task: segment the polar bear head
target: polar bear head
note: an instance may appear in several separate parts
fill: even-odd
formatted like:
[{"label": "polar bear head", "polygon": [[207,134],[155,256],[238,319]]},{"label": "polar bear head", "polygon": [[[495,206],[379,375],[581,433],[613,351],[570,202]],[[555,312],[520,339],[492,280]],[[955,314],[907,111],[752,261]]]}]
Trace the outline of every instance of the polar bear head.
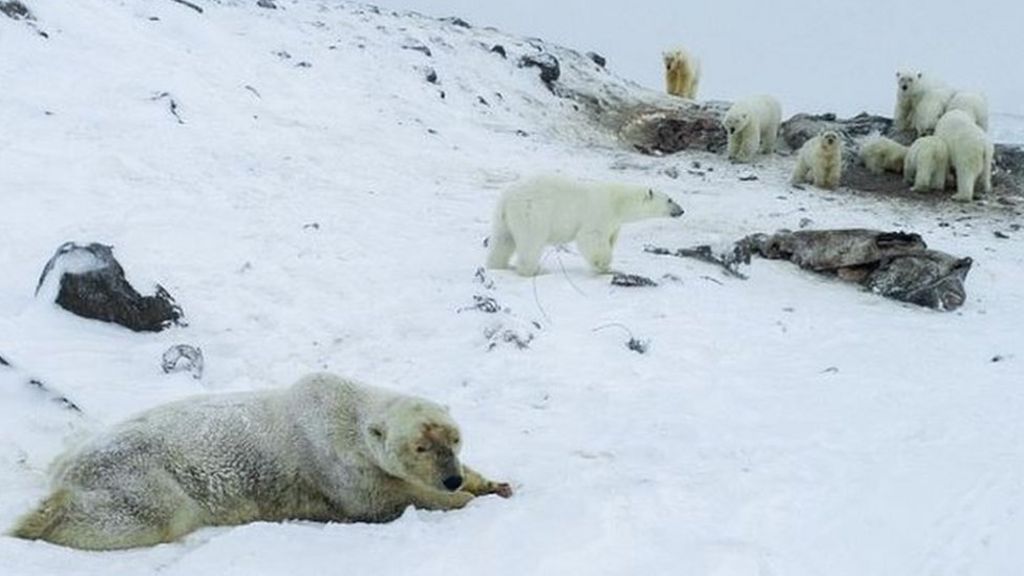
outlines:
[{"label": "polar bear head", "polygon": [[752,121],[752,115],[750,110],[733,108],[728,111],[723,120],[722,123],[727,132],[731,136],[743,131]]},{"label": "polar bear head", "polygon": [[897,76],[898,92],[898,97],[907,97],[916,94],[924,88],[924,77],[921,72],[903,71],[898,71],[896,75]]},{"label": "polar bear head", "polygon": [[828,130],[821,133],[820,139],[822,148],[827,151],[830,151],[836,149],[839,143],[840,139],[839,133],[833,130]]},{"label": "polar bear head", "polygon": [[666,71],[676,71],[686,65],[686,56],[682,50],[673,50],[664,52],[663,53],[663,59]]},{"label": "polar bear head", "polygon": [[461,448],[461,435],[458,427],[445,409],[429,401],[417,398],[404,397],[393,400],[377,417],[368,420],[366,436],[370,451],[377,464],[388,474],[427,488],[438,490],[456,491],[462,486],[464,478],[458,455]]},{"label": "polar bear head", "polygon": [[631,185],[609,185],[613,210],[621,223],[659,217],[666,217],[677,218],[683,214],[684,210],[666,194],[647,187]]}]

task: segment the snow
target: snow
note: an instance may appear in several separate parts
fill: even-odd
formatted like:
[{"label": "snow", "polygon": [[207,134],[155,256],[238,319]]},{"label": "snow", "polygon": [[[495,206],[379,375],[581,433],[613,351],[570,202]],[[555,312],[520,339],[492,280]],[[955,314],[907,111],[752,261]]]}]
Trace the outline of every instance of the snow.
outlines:
[{"label": "snow", "polygon": [[[448,404],[465,431],[467,463],[518,488],[513,499],[483,498],[454,513],[416,511],[386,526],[272,522],[201,530],[179,542],[140,550],[94,554],[0,536],[3,574],[234,574],[342,571],[355,574],[708,574],[717,575],[1012,574],[1019,570],[1024,526],[1023,411],[1024,251],[1012,212],[990,201],[966,207],[788,187],[792,158],[775,156],[752,168],[729,165],[705,152],[653,158],[631,152],[513,61],[532,50],[523,38],[350,4],[286,3],[271,11],[249,3],[204,3],[204,14],[164,0],[29,2],[49,40],[24,23],[0,17],[0,270],[0,354],[15,366],[0,371],[0,526],[8,526],[47,492],[46,467],[65,447],[136,412],[186,395],[285,386],[311,370],[326,369]],[[619,288],[590,273],[574,249],[547,252],[544,275],[528,280],[502,270],[477,278],[494,202],[507,184],[539,172],[648,183],[668,193],[687,210],[683,217],[626,225],[612,267],[654,278],[657,288]],[[859,226],[917,231],[936,249],[974,258],[965,306],[948,314],[896,303],[779,262],[756,261],[743,282],[701,263],[645,254],[646,243],[674,247],[731,241],[750,233],[797,227],[805,217],[819,228]],[[111,243],[131,282],[143,292],[158,281],[181,303],[190,326],[147,335],[72,316],[32,295],[41,269],[58,245],[67,241]],[[659,97],[547,45],[562,60],[564,82],[650,99]],[[180,342],[203,348],[204,379],[160,372],[162,352]],[[24,381],[34,376],[74,401],[84,413],[66,412]],[[496,326],[532,340],[526,350],[488,336]],[[492,315],[471,309],[474,296],[491,296],[506,310]],[[643,356],[625,347],[631,336],[651,344]],[[1024,140],[1012,123],[996,139]],[[700,177],[686,172],[694,161],[713,170]],[[509,49],[509,61],[488,50],[496,42]],[[425,82],[426,67],[436,70],[440,85]],[[402,46],[429,45],[432,57]]]}]

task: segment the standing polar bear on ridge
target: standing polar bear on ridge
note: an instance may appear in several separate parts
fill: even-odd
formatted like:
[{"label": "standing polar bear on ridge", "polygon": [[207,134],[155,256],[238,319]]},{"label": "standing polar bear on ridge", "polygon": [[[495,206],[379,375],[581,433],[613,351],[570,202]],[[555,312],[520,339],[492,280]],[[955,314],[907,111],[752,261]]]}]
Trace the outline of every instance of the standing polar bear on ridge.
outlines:
[{"label": "standing polar bear on ridge", "polygon": [[695,99],[699,85],[701,70],[699,60],[691,55],[682,48],[662,53],[665,69],[666,90],[668,94],[689,99]]},{"label": "standing polar bear on ridge", "polygon": [[487,264],[488,269],[508,269],[512,255],[516,255],[516,270],[522,276],[532,276],[538,273],[540,259],[545,247],[575,241],[581,253],[595,271],[601,273],[608,273],[621,225],[628,222],[659,217],[680,217],[684,210],[665,194],[646,187],[626,184],[580,182],[557,176],[543,176],[533,178],[510,188],[501,195],[494,212]]},{"label": "standing polar bear on ridge", "polygon": [[85,549],[122,549],[173,541],[199,527],[294,519],[342,522],[384,522],[397,518],[409,506],[440,510],[458,509],[483,494],[512,495],[510,485],[489,481],[459,462],[460,431],[445,409],[427,400],[356,384],[333,374],[311,374],[287,389],[196,397],[154,408],[114,428],[59,461],[52,494],[16,524],[11,535]]},{"label": "standing polar bear on ridge", "polygon": [[739,162],[752,162],[758,152],[766,154],[773,154],[781,120],[781,106],[775,98],[767,95],[760,95],[738,101],[731,106],[724,117],[722,123],[727,133],[728,141],[728,159]]}]

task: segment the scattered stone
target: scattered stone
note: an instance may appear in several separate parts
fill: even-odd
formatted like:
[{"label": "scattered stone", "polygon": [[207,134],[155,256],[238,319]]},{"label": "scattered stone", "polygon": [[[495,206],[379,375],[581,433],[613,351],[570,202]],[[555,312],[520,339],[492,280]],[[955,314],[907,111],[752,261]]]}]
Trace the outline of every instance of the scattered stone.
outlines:
[{"label": "scattered stone", "polygon": [[747,174],[749,175],[745,175],[738,177],[739,180],[744,182],[755,181],[759,180],[758,176],[754,174]]},{"label": "scattered stone", "polygon": [[490,290],[494,289],[494,283],[492,279],[488,276],[485,267],[478,267],[475,272],[474,277],[484,288]]},{"label": "scattered stone", "polygon": [[262,8],[269,9],[276,9],[278,8],[274,1],[275,0],[257,0],[257,6]]},{"label": "scattered stone", "polygon": [[649,350],[650,342],[649,340],[642,341],[632,337],[628,340],[626,345],[628,349],[641,354],[645,354]]},{"label": "scattered stone", "polygon": [[804,229],[811,225],[813,222],[813,220],[807,217],[804,217],[800,219],[799,223],[799,227],[800,229]]},{"label": "scattered stone", "polygon": [[487,100],[482,96],[477,95],[477,99],[478,103],[488,107],[490,106]]},{"label": "scattered stone", "polygon": [[463,19],[458,17],[453,16],[451,17],[447,17],[439,18],[439,21],[444,22],[456,27],[459,27],[468,29],[472,27],[468,22]]},{"label": "scattered stone", "polygon": [[187,0],[171,0],[174,2],[187,7],[201,14],[203,13],[203,8]]},{"label": "scattered stone", "polygon": [[2,356],[0,356],[0,366],[3,366],[10,367],[10,363]]},{"label": "scattered stone", "polygon": [[34,16],[28,8],[19,0],[0,0],[0,12],[12,19],[17,20],[35,20]]},{"label": "scattered stone", "polygon": [[425,78],[428,83],[434,84],[438,84],[438,76],[436,70],[430,67],[427,67],[425,73]]},{"label": "scattered stone", "polygon": [[176,120],[178,124],[185,124],[179,112],[179,104],[171,94],[167,92],[161,92],[154,95],[151,99],[151,101],[157,101],[165,99],[168,101],[169,111]]},{"label": "scattered stone", "polygon": [[537,67],[540,71],[540,78],[545,85],[554,93],[554,84],[560,76],[560,64],[556,57],[546,52],[542,52],[534,55],[525,55],[520,58],[518,66],[521,68],[532,67]]},{"label": "scattered stone", "polygon": [[302,228],[304,230],[319,230],[321,225],[317,222],[311,222],[313,223],[308,223],[303,225]]},{"label": "scattered stone", "polygon": [[96,243],[82,244],[67,242],[61,246],[47,263],[40,277],[35,294],[54,299],[59,306],[81,317],[115,323],[135,331],[158,332],[172,325],[185,325],[182,310],[162,286],[158,285],[154,296],[141,296],[126,280],[124,271],[113,255],[111,246]]},{"label": "scattered stone", "polygon": [[[662,173],[668,177],[674,179],[678,179],[680,175],[679,169],[673,166],[663,169]],[[703,173],[700,174],[703,175]]]},{"label": "scattered stone", "polygon": [[58,404],[63,408],[80,413],[82,412],[81,408],[75,403],[65,396],[52,390],[44,383],[37,379],[33,378],[28,380],[27,384],[49,396],[50,400]]},{"label": "scattered stone", "polygon": [[506,49],[501,44],[497,44],[491,47],[490,52],[498,54],[503,58],[507,58]]},{"label": "scattered stone", "polygon": [[301,61],[296,64],[296,67],[303,68],[311,68],[312,66],[311,62],[305,61]]},{"label": "scattered stone", "polygon": [[167,374],[174,372],[187,372],[191,374],[194,379],[201,379],[204,371],[204,358],[201,348],[185,344],[178,344],[171,347],[165,351],[162,357],[162,371]]},{"label": "scattered stone", "polygon": [[481,295],[473,295],[474,303],[473,305],[457,309],[457,313],[461,313],[468,310],[477,310],[485,313],[492,314],[496,313],[502,310],[502,308],[493,297]]},{"label": "scattered stone", "polygon": [[422,53],[428,57],[432,57],[432,52],[430,48],[424,44],[418,41],[409,39],[401,48],[407,50],[416,51]]},{"label": "scattered stone", "polygon": [[274,55],[280,58],[285,60],[290,59],[292,58],[291,54],[287,51],[283,50],[279,50],[272,53]]},{"label": "scattered stone", "polygon": [[1003,239],[1009,239],[1010,237],[1009,235],[1000,231],[996,230],[995,232],[994,230],[994,235],[996,238]]},{"label": "scattered stone", "polygon": [[625,287],[655,287],[659,285],[656,282],[649,278],[634,274],[619,273],[615,272],[611,280],[611,285]]},{"label": "scattered stone", "polygon": [[514,330],[506,328],[499,324],[485,329],[484,334],[488,341],[487,349],[490,351],[502,344],[510,344],[519,350],[523,350],[528,349],[530,344],[535,337],[533,333],[527,333],[523,334]]},{"label": "scattered stone", "polygon": [[591,51],[586,53],[586,56],[601,68],[606,68],[606,58],[599,54]]}]

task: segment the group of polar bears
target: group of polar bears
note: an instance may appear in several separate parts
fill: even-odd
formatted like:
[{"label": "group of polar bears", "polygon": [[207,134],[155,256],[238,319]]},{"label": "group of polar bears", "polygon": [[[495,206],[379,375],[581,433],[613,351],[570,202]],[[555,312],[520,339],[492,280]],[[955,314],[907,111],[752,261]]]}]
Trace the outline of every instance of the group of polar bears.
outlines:
[{"label": "group of polar bears", "polygon": [[953,90],[940,81],[918,72],[897,72],[897,99],[894,116],[895,128],[899,131],[916,133],[916,138],[909,147],[887,138],[879,137],[865,144],[860,151],[860,157],[869,170],[878,173],[889,171],[902,174],[914,191],[944,190],[951,170],[955,173],[957,193],[951,198],[960,201],[971,201],[979,182],[984,192],[989,193],[992,188],[991,174],[995,147],[987,134],[989,110],[985,95],[974,92]]},{"label": "group of polar bears", "polygon": [[[723,116],[722,124],[727,134],[727,156],[731,161],[746,163],[753,162],[758,154],[770,154],[774,152],[781,123],[781,107],[777,99],[768,95],[758,95],[736,101]],[[834,189],[839,186],[842,169],[842,145],[840,136],[837,132],[829,130],[823,132],[804,143],[797,154],[797,162],[792,174],[791,183],[797,185],[807,181],[818,187]]]},{"label": "group of polar bears", "polygon": [[[859,155],[867,168],[876,173],[888,171],[902,174],[914,191],[944,190],[951,170],[955,175],[957,192],[952,198],[959,201],[971,201],[978,183],[986,193],[991,191],[991,173],[995,147],[987,135],[989,114],[987,100],[982,93],[954,90],[939,80],[918,72],[898,72],[894,126],[898,132],[913,132],[917,137],[909,147],[885,137],[872,139],[860,148]],[[736,101],[726,113],[722,123],[728,138],[727,157],[734,162],[753,162],[757,154],[770,154],[774,151],[781,120],[781,107],[775,98],[764,94]],[[791,180],[794,185],[809,181],[818,187],[834,189],[839,186],[843,165],[841,136],[835,131],[826,131],[806,142],[798,152]],[[699,61],[682,48],[664,53],[666,91],[672,95],[695,100],[701,72]]]}]

